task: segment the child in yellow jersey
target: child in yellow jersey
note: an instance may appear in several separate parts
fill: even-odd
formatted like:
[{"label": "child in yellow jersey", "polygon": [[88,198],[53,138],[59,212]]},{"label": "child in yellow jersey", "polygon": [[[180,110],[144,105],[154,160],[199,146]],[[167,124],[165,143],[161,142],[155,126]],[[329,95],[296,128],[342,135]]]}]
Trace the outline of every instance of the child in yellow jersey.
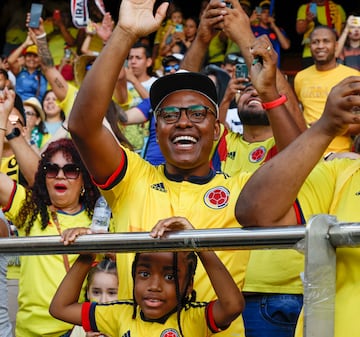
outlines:
[{"label": "child in yellow jersey", "polygon": [[[91,302],[104,303],[112,302],[117,300],[118,290],[118,277],[116,265],[116,262],[105,258],[91,268],[87,276],[86,295],[86,300]],[[80,326],[75,326],[70,335],[70,337],[93,337],[98,336],[98,333],[91,332],[87,332]]]},{"label": "child in yellow jersey", "polygon": [[[225,267],[213,251],[204,251],[197,253],[204,267],[219,298],[214,301],[208,302],[195,302],[195,292],[193,288],[193,281],[197,262],[197,258],[194,252],[152,252],[136,254],[133,264],[132,275],[134,283],[133,300],[121,300],[103,305],[94,303],[77,303],[81,286],[92,263],[94,257],[90,255],[81,255],[64,279],[54,297],[49,310],[54,317],[73,324],[82,324],[86,331],[94,331],[104,333],[110,336],[148,336],[150,331],[153,336],[165,336],[168,332],[173,336],[210,336],[229,327],[232,321],[239,316],[244,307],[244,300],[240,290]],[[172,217],[158,222],[149,235],[155,238],[163,238],[170,231],[195,229],[186,218],[178,217]],[[75,240],[74,231],[70,230],[63,233],[63,238],[65,245]]]}]

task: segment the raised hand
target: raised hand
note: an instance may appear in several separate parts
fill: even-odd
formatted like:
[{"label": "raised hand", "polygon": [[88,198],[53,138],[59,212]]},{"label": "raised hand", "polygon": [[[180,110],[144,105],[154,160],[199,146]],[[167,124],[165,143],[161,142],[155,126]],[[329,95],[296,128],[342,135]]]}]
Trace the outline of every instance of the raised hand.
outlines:
[{"label": "raised hand", "polygon": [[119,14],[119,18],[118,25],[121,29],[125,31],[131,36],[137,36],[139,37],[146,36],[159,28],[162,22],[166,15],[168,4],[167,2],[162,3],[153,15],[153,9],[155,0],[124,0],[121,4]]}]

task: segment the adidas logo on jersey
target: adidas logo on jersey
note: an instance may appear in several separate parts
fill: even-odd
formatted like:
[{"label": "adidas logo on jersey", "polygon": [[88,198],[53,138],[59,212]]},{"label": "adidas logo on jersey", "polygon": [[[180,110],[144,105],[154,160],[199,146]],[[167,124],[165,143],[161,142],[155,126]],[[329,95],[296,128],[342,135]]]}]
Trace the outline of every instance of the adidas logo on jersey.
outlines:
[{"label": "adidas logo on jersey", "polygon": [[130,330],[126,332],[122,337],[131,337],[130,332]]},{"label": "adidas logo on jersey", "polygon": [[166,192],[166,191],[165,187],[163,183],[159,183],[151,185],[151,188],[162,192]]},{"label": "adidas logo on jersey", "polygon": [[231,151],[233,152],[229,152],[227,155],[227,158],[231,159],[235,159],[236,152],[235,151]]}]

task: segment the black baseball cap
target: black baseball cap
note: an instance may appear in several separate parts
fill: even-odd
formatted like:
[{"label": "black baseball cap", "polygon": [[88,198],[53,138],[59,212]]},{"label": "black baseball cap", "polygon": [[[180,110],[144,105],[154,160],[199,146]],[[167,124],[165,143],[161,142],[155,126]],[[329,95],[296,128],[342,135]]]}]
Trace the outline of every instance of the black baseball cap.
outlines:
[{"label": "black baseball cap", "polygon": [[165,76],[161,77],[155,81],[152,85],[150,89],[150,100],[152,109],[155,113],[158,107],[167,96],[174,92],[185,90],[190,90],[198,93],[204,96],[209,99],[216,109],[217,116],[218,118],[217,93],[216,88],[212,80],[207,76],[200,73],[183,71],[180,70],[179,72]]}]

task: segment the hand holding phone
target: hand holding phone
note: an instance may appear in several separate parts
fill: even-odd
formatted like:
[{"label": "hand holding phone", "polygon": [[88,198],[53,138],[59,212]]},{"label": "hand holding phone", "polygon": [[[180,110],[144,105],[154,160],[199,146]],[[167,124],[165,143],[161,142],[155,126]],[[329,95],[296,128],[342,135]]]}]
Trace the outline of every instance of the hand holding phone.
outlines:
[{"label": "hand holding phone", "polygon": [[310,2],[309,9],[309,10],[312,15],[316,17],[317,15],[317,4],[313,2],[311,4]]},{"label": "hand holding phone", "polygon": [[183,25],[181,24],[176,24],[175,28],[175,32],[183,32]]},{"label": "hand holding phone", "polygon": [[30,12],[30,16],[29,27],[32,28],[38,28],[40,24],[40,20],[43,8],[43,5],[38,3],[32,3]]},{"label": "hand holding phone", "polygon": [[235,77],[238,78],[248,78],[248,69],[246,64],[243,64],[239,63],[235,65]]},{"label": "hand holding phone", "polygon": [[53,20],[55,21],[59,21],[61,18],[61,14],[59,9],[55,9],[53,13]]}]

